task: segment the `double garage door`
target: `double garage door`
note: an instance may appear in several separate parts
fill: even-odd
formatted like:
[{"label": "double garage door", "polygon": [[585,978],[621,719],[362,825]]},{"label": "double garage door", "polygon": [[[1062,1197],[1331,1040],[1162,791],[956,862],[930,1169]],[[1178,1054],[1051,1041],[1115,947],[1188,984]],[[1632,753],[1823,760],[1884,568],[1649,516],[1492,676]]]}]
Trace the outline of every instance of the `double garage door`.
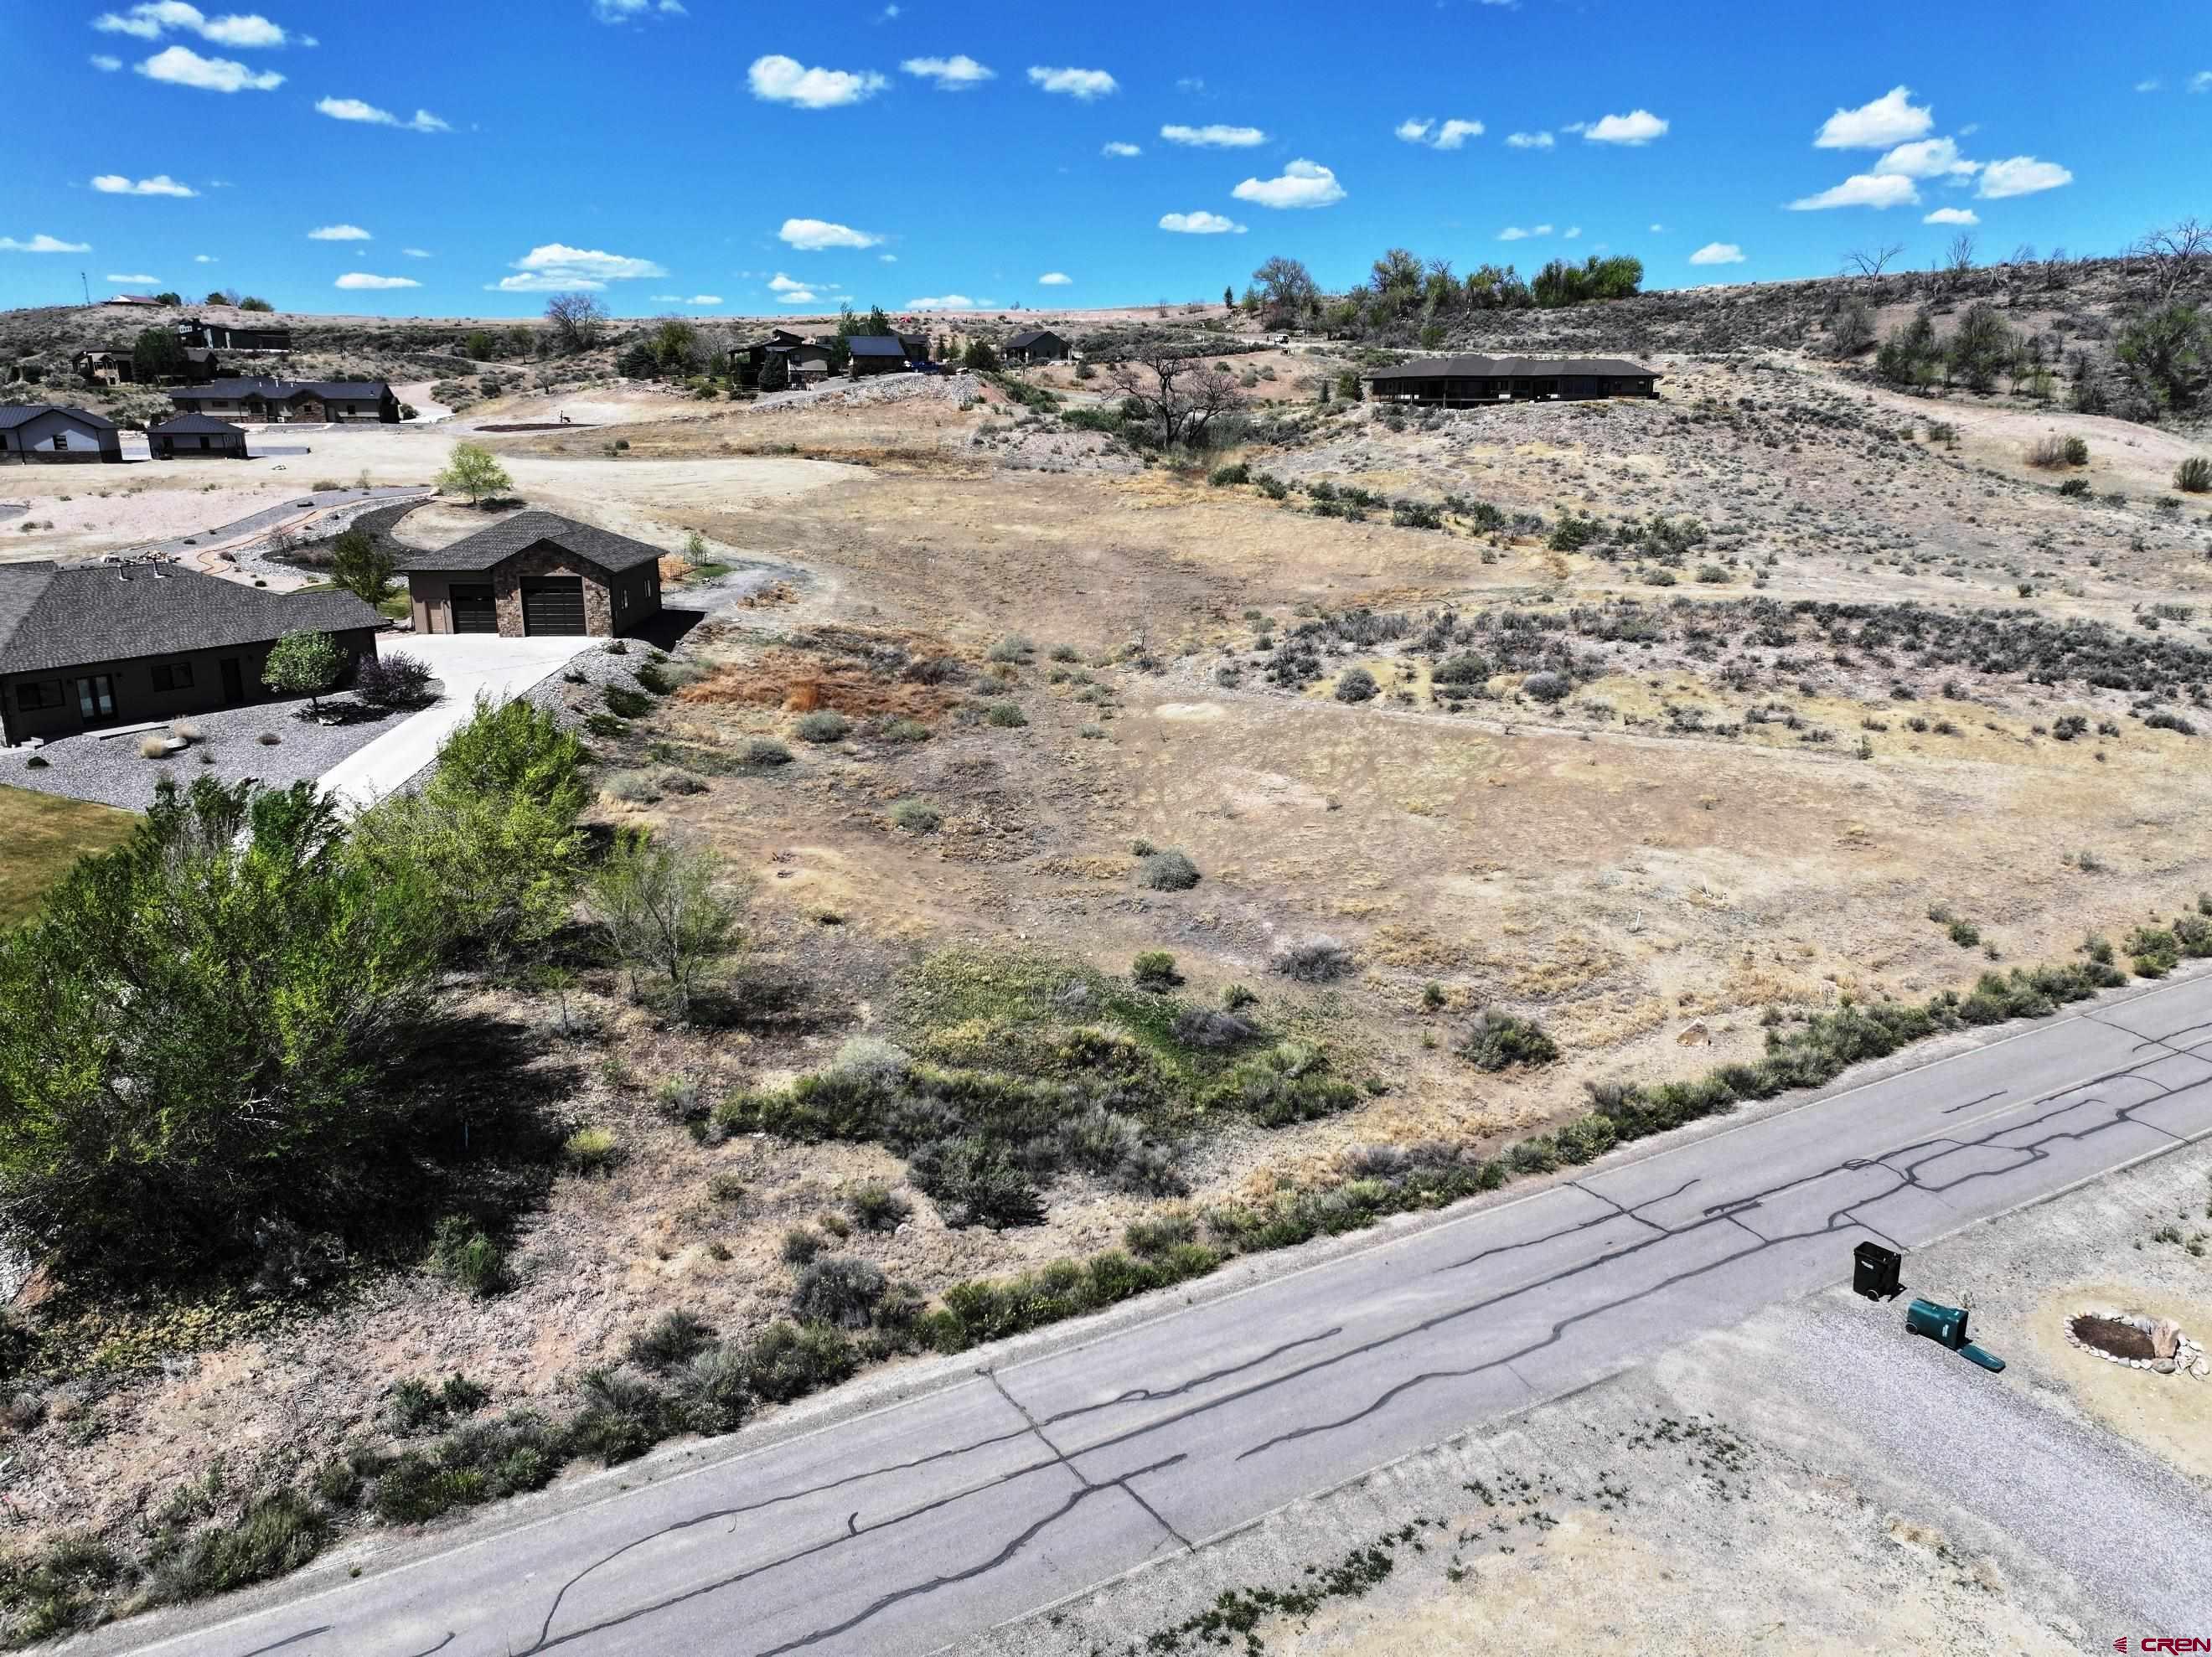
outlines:
[{"label": "double garage door", "polygon": [[[586,613],[581,579],[573,578],[526,579],[520,585],[525,633],[533,636],[581,636],[586,633]],[[492,584],[455,584],[448,591],[455,633],[495,633],[500,629]]]}]

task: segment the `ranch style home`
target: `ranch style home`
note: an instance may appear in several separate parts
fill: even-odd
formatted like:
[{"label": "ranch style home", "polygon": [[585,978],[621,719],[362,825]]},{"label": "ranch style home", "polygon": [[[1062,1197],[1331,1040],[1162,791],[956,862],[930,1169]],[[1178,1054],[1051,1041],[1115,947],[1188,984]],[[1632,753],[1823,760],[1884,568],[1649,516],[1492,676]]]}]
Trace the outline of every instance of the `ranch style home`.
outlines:
[{"label": "ranch style home", "polygon": [[635,631],[662,609],[659,548],[544,511],[526,511],[441,549],[415,553],[399,566],[408,579],[414,628],[421,634],[483,633],[508,637],[559,635],[606,637]]},{"label": "ranch style home", "polygon": [[0,737],[9,747],[31,738],[52,739],[103,726],[164,720],[270,698],[260,677],[270,648],[289,631],[331,634],[350,666],[373,655],[382,617],[355,596],[335,591],[286,597],[172,565],[149,562],[70,567],[42,561],[0,566]]},{"label": "ranch style home", "polygon": [[118,463],[123,460],[118,427],[103,416],[77,409],[41,404],[0,407],[0,464]]},{"label": "ranch style home", "polygon": [[1621,359],[1494,357],[1469,355],[1415,359],[1364,373],[1372,398],[1431,406],[1468,408],[1498,402],[1532,400],[1575,400],[1620,397],[1656,398],[1656,371]]},{"label": "ranch style home", "polygon": [[398,401],[383,381],[291,381],[264,378],[215,379],[204,385],[177,387],[169,395],[179,413],[204,413],[223,419],[264,423],[398,423],[400,417]]},{"label": "ranch style home", "polygon": [[1006,341],[1001,354],[1007,364],[1019,364],[1066,361],[1071,350],[1065,339],[1048,330],[1029,330],[1018,332]]},{"label": "ranch style home", "polygon": [[149,455],[155,459],[216,458],[248,458],[246,435],[241,428],[205,415],[180,414],[148,429]]}]

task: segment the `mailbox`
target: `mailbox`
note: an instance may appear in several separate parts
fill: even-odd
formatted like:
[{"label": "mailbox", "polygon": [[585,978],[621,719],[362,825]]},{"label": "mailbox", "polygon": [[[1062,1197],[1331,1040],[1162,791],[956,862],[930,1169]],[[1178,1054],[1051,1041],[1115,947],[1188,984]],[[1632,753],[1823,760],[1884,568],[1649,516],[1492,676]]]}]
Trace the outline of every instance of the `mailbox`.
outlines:
[{"label": "mailbox", "polygon": [[1908,1331],[1932,1339],[1954,1351],[1962,1350],[1966,1345],[1967,1313],[1964,1308],[1948,1307],[1923,1299],[1915,1299],[1909,1307],[1906,1322]]},{"label": "mailbox", "polygon": [[1901,1253],[1870,1241],[1859,1243],[1854,1252],[1853,1289],[1860,1295],[1874,1301],[1894,1297],[1900,1290]]}]

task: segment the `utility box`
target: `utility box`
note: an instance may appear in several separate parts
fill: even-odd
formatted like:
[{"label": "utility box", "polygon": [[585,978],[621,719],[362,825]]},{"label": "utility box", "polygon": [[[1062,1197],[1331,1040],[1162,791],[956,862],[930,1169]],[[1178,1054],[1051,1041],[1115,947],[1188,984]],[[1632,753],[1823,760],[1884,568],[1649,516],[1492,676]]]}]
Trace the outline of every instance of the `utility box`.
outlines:
[{"label": "utility box", "polygon": [[1906,1326],[1909,1332],[1929,1338],[1956,1352],[1966,1347],[1968,1314],[1964,1308],[1947,1307],[1923,1299],[1914,1299],[1908,1309]]},{"label": "utility box", "polygon": [[1869,1241],[1858,1243],[1854,1251],[1853,1289],[1856,1293],[1871,1300],[1885,1300],[1895,1296],[1900,1290],[1901,1253]]}]

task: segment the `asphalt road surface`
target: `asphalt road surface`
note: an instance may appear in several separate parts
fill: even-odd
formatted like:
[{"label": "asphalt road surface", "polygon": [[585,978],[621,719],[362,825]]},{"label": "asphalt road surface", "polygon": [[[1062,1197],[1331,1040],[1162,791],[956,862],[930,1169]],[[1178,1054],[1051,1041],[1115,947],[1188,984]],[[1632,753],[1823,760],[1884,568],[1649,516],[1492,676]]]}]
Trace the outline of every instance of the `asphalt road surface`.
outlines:
[{"label": "asphalt road surface", "polygon": [[1085,1344],[974,1370],[878,1411],[741,1453],[524,1523],[486,1523],[351,1580],[325,1575],[176,1621],[126,1625],[97,1643],[202,1657],[519,1657],[536,1653],[897,1654],[934,1652],[1495,1417],[1574,1388],[1681,1339],[1849,1277],[1851,1247],[1869,1236],[1910,1247],[2212,1132],[2212,977],[2202,977],[2028,1026],[2015,1035],[1811,1102],[1604,1162],[1535,1193],[1492,1199],[1366,1248],[1122,1326]]}]

